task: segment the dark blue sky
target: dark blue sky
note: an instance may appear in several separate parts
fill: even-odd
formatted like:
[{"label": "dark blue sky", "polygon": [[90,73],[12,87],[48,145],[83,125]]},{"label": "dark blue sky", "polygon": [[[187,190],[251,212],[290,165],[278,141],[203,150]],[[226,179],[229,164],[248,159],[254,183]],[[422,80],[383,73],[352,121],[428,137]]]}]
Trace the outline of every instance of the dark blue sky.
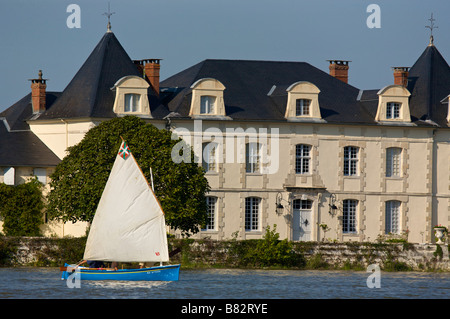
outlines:
[{"label": "dark blue sky", "polygon": [[[445,59],[450,62],[450,21],[447,17],[450,7],[450,0],[317,0],[313,1],[297,0],[110,0],[112,30],[132,59],[161,58],[161,78],[163,79],[205,59],[234,59],[296,61],[307,62],[328,73],[328,59],[350,60],[349,84],[361,89],[381,88],[393,83],[392,66],[412,66],[428,44],[430,32],[425,26],[433,12],[438,28],[434,30],[435,44]],[[0,112],[30,92],[30,79],[37,77],[38,70],[42,68],[49,91],[62,91],[84,62],[106,31],[107,18],[101,14],[108,9],[108,1],[94,0],[0,0]],[[68,4],[78,4],[81,10],[81,28],[68,28],[66,22],[70,14],[66,11]],[[381,10],[381,28],[368,28],[366,21],[370,14],[366,11],[369,4],[377,4]]]}]

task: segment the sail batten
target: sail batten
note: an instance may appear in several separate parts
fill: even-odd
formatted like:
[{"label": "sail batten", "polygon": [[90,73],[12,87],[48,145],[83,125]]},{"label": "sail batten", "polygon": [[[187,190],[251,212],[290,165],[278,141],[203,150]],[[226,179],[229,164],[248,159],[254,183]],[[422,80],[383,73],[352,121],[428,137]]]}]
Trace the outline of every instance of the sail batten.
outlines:
[{"label": "sail batten", "polygon": [[[125,262],[165,262],[169,261],[165,220],[163,211],[154,193],[133,156],[124,142],[117,156],[96,211],[89,234],[84,255],[84,260],[95,260]],[[122,151],[126,147],[126,152]]]}]

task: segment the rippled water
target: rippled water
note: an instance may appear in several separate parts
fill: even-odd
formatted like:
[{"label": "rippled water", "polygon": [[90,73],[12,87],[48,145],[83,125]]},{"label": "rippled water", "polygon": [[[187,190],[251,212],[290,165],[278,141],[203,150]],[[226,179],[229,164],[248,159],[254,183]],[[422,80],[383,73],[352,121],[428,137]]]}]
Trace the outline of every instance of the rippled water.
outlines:
[{"label": "rippled water", "polygon": [[381,288],[368,288],[366,282],[370,273],[349,271],[245,270],[180,270],[180,280],[176,282],[131,282],[109,281],[81,281],[81,288],[69,288],[64,281],[60,279],[59,268],[0,268],[0,299],[10,298],[19,299],[29,298],[38,299],[109,299],[113,298],[124,299],[183,299],[188,298],[203,299],[292,299],[341,298],[345,299],[366,298],[415,298],[450,299],[450,273],[391,272],[381,272],[380,282]]}]

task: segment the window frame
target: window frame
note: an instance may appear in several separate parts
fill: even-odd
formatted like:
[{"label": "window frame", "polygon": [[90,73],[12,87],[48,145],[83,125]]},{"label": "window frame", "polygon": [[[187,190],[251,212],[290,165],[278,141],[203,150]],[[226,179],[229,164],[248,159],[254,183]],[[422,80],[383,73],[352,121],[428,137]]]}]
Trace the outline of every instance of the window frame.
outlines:
[{"label": "window frame", "polygon": [[313,204],[313,200],[309,199],[294,199],[292,204],[293,209],[304,211],[312,211]]},{"label": "window frame", "polygon": [[207,222],[204,229],[201,230],[203,231],[216,231],[216,226],[217,206],[218,198],[214,196],[206,196],[207,212]]},{"label": "window frame", "polygon": [[401,177],[401,165],[402,155],[403,149],[398,147],[390,147],[386,149],[386,177]]},{"label": "window frame", "polygon": [[357,234],[357,215],[359,202],[358,200],[350,199],[345,199],[347,200],[343,200],[343,204],[342,227],[342,232],[345,234]]},{"label": "window frame", "polygon": [[344,159],[343,172],[344,176],[359,176],[359,159],[360,147],[354,146],[345,146],[344,149]]},{"label": "window frame", "polygon": [[[141,94],[133,93],[125,93],[124,96],[124,113],[137,113],[141,112]],[[135,102],[135,98],[137,98],[137,103],[133,103]],[[129,100],[128,97],[132,97]]]},{"label": "window frame", "polygon": [[298,174],[310,174],[311,172],[311,161],[312,157],[311,156],[312,146],[307,144],[298,144],[296,145],[295,146],[295,173]]},{"label": "window frame", "polygon": [[260,231],[260,226],[261,204],[261,198],[257,197],[246,197],[245,200],[245,231],[247,232]]},{"label": "window frame", "polygon": [[47,169],[45,168],[39,167],[35,167],[37,168],[33,168],[33,174],[38,180],[40,182],[44,185],[47,185]]},{"label": "window frame", "polygon": [[392,120],[399,119],[400,119],[400,112],[402,105],[402,103],[398,102],[387,102],[386,105],[386,119]]},{"label": "window frame", "polygon": [[246,168],[246,173],[260,173],[261,171],[261,155],[262,149],[261,151],[262,146],[260,143],[254,142],[248,142],[250,143],[246,143],[246,158],[245,162]]},{"label": "window frame", "polygon": [[300,99],[296,99],[295,108],[296,106],[295,112],[296,116],[310,116],[311,114],[311,105],[312,101],[311,99],[299,98]]},{"label": "window frame", "polygon": [[[218,168],[218,151],[217,153],[218,144],[216,143],[211,142],[207,142],[202,144],[202,166],[206,173],[211,172],[217,172]],[[209,159],[213,159],[212,161]]]},{"label": "window frame", "polygon": [[401,228],[400,230],[400,225],[401,207],[402,203],[400,201],[396,200],[385,201],[385,234],[400,234]]},{"label": "window frame", "polygon": [[214,114],[215,110],[216,101],[216,97],[215,96],[207,95],[201,95],[200,98],[200,113],[201,115]]}]

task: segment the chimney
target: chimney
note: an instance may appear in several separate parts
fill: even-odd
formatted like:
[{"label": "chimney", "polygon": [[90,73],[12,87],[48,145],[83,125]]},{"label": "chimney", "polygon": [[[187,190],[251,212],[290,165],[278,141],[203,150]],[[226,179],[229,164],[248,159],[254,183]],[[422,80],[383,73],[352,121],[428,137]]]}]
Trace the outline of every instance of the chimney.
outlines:
[{"label": "chimney", "polygon": [[146,59],[144,60],[137,60],[133,61],[137,67],[140,72],[142,72],[143,76],[149,83],[155,93],[159,96],[160,69],[160,63],[161,59]]},{"label": "chimney", "polygon": [[33,114],[40,113],[44,112],[46,109],[46,79],[42,79],[42,70],[39,70],[38,77],[38,79],[31,79],[30,81],[32,82],[31,86],[32,92],[32,106]]},{"label": "chimney", "polygon": [[329,67],[331,77],[332,76],[344,82],[344,83],[348,83],[348,71],[349,67],[348,63],[352,61],[336,60],[326,60],[330,62]]},{"label": "chimney", "polygon": [[134,63],[141,74],[142,74],[143,78],[145,78],[144,68],[144,64],[143,60],[133,60]]},{"label": "chimney", "polygon": [[407,87],[408,82],[409,68],[410,67],[392,67],[392,68],[394,72],[394,84],[397,85],[402,85],[403,87]]}]

